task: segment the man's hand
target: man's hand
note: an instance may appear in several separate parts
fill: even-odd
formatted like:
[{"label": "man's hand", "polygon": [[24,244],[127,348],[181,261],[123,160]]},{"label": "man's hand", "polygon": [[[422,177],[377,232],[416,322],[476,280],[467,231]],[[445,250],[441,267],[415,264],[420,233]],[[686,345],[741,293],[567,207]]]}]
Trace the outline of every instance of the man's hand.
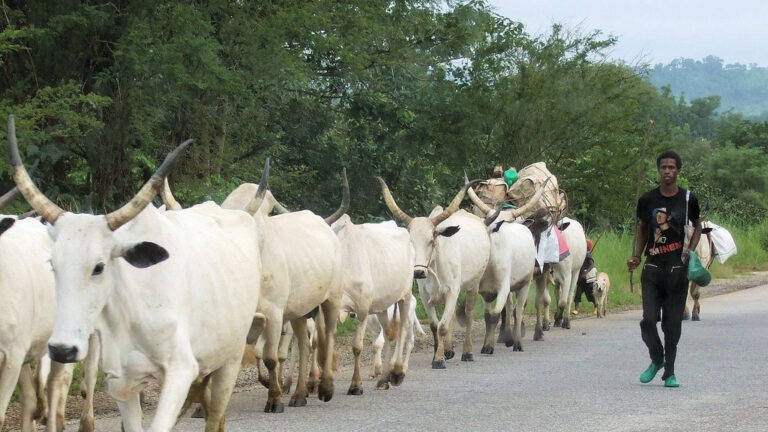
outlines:
[{"label": "man's hand", "polygon": [[690,255],[689,250],[685,249],[684,249],[682,253],[681,259],[683,264],[686,265],[688,264],[689,256]]},{"label": "man's hand", "polygon": [[638,257],[634,256],[627,260],[627,264],[629,272],[633,272],[640,264],[640,260]]}]

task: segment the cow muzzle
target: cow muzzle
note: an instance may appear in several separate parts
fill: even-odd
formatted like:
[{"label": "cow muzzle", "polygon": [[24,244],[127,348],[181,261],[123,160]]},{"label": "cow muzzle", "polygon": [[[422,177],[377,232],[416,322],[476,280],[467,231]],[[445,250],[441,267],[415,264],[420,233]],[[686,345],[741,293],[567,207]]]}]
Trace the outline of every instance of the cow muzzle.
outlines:
[{"label": "cow muzzle", "polygon": [[414,279],[425,279],[427,276],[427,268],[424,266],[419,265],[414,267],[414,276],[413,274]]},{"label": "cow muzzle", "polygon": [[49,355],[52,360],[61,363],[73,363],[77,361],[78,348],[74,346],[61,344],[48,344]]}]

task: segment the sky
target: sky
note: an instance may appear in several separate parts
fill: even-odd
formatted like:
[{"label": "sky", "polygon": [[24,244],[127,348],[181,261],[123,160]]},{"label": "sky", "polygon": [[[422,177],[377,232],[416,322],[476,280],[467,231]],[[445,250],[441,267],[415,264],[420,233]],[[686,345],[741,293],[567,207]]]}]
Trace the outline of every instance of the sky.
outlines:
[{"label": "sky", "polygon": [[682,57],[700,60],[709,55],[721,58],[726,63],[756,64],[768,68],[768,0],[574,0],[487,0],[497,13],[523,23],[528,33],[536,35],[548,32],[553,22],[559,22],[571,29],[579,29],[583,33],[599,29],[605,34],[617,36],[619,40],[610,51],[609,58],[623,60],[629,64],[644,63],[668,63],[672,60]]}]

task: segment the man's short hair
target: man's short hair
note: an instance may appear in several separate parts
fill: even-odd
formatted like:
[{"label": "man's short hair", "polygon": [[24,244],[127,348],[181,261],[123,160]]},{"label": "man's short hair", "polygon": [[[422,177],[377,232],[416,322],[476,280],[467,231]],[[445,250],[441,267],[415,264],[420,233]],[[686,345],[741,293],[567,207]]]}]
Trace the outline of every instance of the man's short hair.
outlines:
[{"label": "man's short hair", "polygon": [[669,150],[660,154],[657,158],[657,170],[660,166],[662,159],[675,159],[677,169],[680,170],[682,167],[682,161],[680,156],[674,151]]}]

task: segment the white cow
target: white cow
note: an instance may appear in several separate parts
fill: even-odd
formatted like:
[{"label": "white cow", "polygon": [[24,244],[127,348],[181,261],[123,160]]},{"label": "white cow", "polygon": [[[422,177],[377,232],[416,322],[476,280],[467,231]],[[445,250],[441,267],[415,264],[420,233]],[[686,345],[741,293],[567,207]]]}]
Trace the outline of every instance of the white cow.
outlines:
[{"label": "white cow", "polygon": [[[334,389],[332,364],[337,320],[342,292],[342,262],[340,242],[328,224],[339,217],[344,206],[326,220],[310,211],[300,211],[270,216],[271,204],[265,203],[259,207],[253,203],[255,184],[243,184],[234,190],[222,204],[223,208],[244,209],[251,214],[264,233],[261,242],[263,269],[262,288],[258,311],[266,317],[266,323],[260,328],[255,324],[249,339],[252,344],[259,337],[264,339],[262,359],[269,372],[269,390],[264,412],[283,412],[282,392],[280,384],[278,362],[278,350],[283,322],[290,321],[298,341],[300,356],[300,371],[305,371],[309,361],[310,348],[307,333],[307,320],[319,307],[318,320],[320,348],[319,359],[323,367],[317,394],[321,400],[328,401],[332,398]],[[300,373],[295,391],[288,406],[306,406],[308,393],[306,373]]]},{"label": "white cow", "polygon": [[[377,315],[371,315],[368,321],[368,328],[373,334],[375,338],[373,344],[374,352],[373,356],[374,360],[372,378],[377,378],[381,376],[383,371],[382,354],[385,343],[390,340],[385,334],[385,329],[379,320]],[[405,346],[403,352],[403,373],[407,374],[408,370],[410,354],[414,345],[416,331],[423,336],[425,333],[416,315],[417,300],[413,294],[409,294],[411,298],[409,312],[411,325],[407,330],[407,337]],[[401,309],[397,308],[393,305],[387,309],[387,315],[390,322],[396,322],[400,319],[398,315],[401,313]],[[388,360],[390,364],[387,368],[392,369],[394,366],[395,356],[390,356]]]},{"label": "white cow", "polygon": [[[64,429],[66,396],[72,378],[73,366],[51,361],[47,354],[47,343],[54,326],[56,305],[53,271],[49,262],[53,243],[42,221],[37,218],[24,218],[0,215],[0,296],[5,299],[0,310],[0,427],[2,429],[6,409],[17,380],[20,387],[20,400],[22,404],[22,427],[25,431],[33,428],[33,421],[47,417],[47,431],[59,431]],[[92,398],[94,386],[86,387],[86,393],[92,404],[84,404],[81,422],[81,432],[93,432],[93,411]],[[0,198],[1,209],[19,193],[16,187]],[[31,361],[37,362],[34,387],[30,387],[29,374]],[[86,372],[96,371],[95,360],[86,363]]]},{"label": "white cow", "polygon": [[391,362],[387,361],[387,368],[379,378],[377,389],[388,389],[390,381],[393,385],[400,385],[404,377],[403,352],[410,324],[410,314],[404,313],[398,314],[399,320],[391,322],[386,310],[393,304],[405,311],[410,310],[411,290],[413,280],[414,252],[407,229],[400,228],[392,221],[377,223],[353,224],[349,216],[344,214],[331,226],[337,233],[341,244],[344,267],[344,291],[340,313],[342,323],[350,312],[357,313],[358,324],[352,348],[355,359],[354,371],[348,394],[359,395],[363,394],[360,360],[367,323],[370,314],[376,314],[381,325],[388,330],[392,324],[397,331],[391,331],[391,337],[396,339],[393,356],[394,364],[390,369]]},{"label": "white cow", "polygon": [[537,319],[534,340],[543,340],[543,330],[549,330],[549,306],[552,301],[547,288],[550,278],[555,286],[555,295],[557,303],[554,325],[570,330],[570,313],[574,298],[576,285],[581,266],[586,256],[587,248],[586,237],[582,225],[574,219],[564,217],[559,225],[570,252],[569,256],[558,263],[552,264],[549,271],[539,272],[534,276],[537,288],[536,306],[537,312]]},{"label": "white cow", "polygon": [[34,418],[37,405],[36,388],[30,362],[41,362],[47,351],[47,343],[54,326],[56,303],[53,274],[49,262],[52,242],[44,226],[35,218],[18,219],[14,216],[0,216],[0,299],[0,348],[0,431],[5,421],[5,413],[17,382],[20,388],[19,397],[22,409],[22,427],[24,431],[34,430]]},{"label": "white cow", "polygon": [[11,126],[9,134],[15,181],[31,206],[51,224],[50,234],[54,240],[51,263],[54,269],[58,303],[54,332],[49,341],[49,353],[55,361],[72,362],[82,360],[88,351],[90,333],[98,333],[101,343],[101,361],[109,394],[117,400],[125,430],[131,432],[142,430],[139,392],[150,379],[163,382],[158,407],[149,431],[169,431],[174,424],[192,383],[201,377],[210,377],[211,401],[206,431],[223,431],[225,410],[239,370],[245,340],[258,304],[261,262],[257,246],[258,228],[252,217],[243,212],[224,210],[212,203],[205,203],[182,211],[162,212],[147,204],[157,193],[174,160],[189,143],[185,142],[169,155],[153,177],[131,201],[120,209],[106,215],[73,214],[65,211],[49,200],[35,187],[23,166],[16,147],[15,135]]},{"label": "white cow", "polygon": [[[463,210],[458,210],[461,201],[471,184],[462,188],[447,208],[436,207],[428,217],[410,217],[398,207],[384,180],[378,177],[386,204],[392,213],[407,226],[416,254],[414,277],[417,281],[421,298],[429,317],[435,345],[432,369],[445,369],[445,360],[453,357],[452,324],[459,294],[462,290],[466,292],[465,313],[471,318],[479,284],[489,260],[490,248],[490,240],[482,219]],[[471,325],[467,325],[463,350],[462,361],[473,361]],[[437,317],[436,306],[445,303],[445,308],[441,318]]]},{"label": "white cow", "polygon": [[[517,209],[495,211],[483,202],[470,187],[468,194],[478,210],[485,214],[491,243],[490,260],[480,283],[479,292],[485,303],[485,314],[486,332],[484,344],[481,353],[494,354],[494,333],[500,314],[505,306],[508,314],[514,309],[515,322],[513,330],[511,326],[511,319],[505,319],[501,335],[507,346],[512,346],[514,351],[522,351],[522,317],[535,267],[536,249],[533,236],[528,227],[522,224],[522,220],[519,216],[525,214],[537,204],[544,192],[546,181],[529,202]],[[511,293],[516,293],[517,298],[516,306],[512,299]],[[494,299],[496,303],[492,306]]]}]

